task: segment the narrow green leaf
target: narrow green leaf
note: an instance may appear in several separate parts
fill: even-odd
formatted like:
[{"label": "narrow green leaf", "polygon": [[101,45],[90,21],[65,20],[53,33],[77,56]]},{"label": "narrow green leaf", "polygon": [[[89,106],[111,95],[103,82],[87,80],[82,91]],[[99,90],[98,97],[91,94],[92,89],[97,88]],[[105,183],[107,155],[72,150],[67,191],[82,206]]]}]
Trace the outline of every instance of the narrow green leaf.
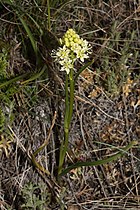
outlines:
[{"label": "narrow green leaf", "polygon": [[74,81],[76,82],[76,80],[77,80],[79,75],[88,67],[93,64],[94,60],[91,61],[87,63],[83,66],[82,66],[78,72],[76,73]]},{"label": "narrow green leaf", "polygon": [[43,35],[43,31],[39,25],[35,20],[36,19],[32,18],[28,13],[27,16],[31,19],[38,29],[40,33],[40,35]]},{"label": "narrow green leaf", "polygon": [[1,84],[0,85],[0,89],[4,87],[4,86],[11,85],[9,84],[14,83],[22,79],[28,75],[29,74],[24,74],[19,76],[18,76],[9,80],[5,81]]},{"label": "narrow green leaf", "polygon": [[[5,81],[1,84],[0,85],[0,89],[3,88],[3,87],[11,84],[21,80],[30,75],[28,74],[30,73],[26,73],[26,74],[21,75],[6,81]],[[34,75],[30,76],[30,78],[26,80],[21,82],[22,86],[24,84],[26,84],[38,78],[43,74],[46,69],[46,65],[44,65],[41,71],[33,74]]]},{"label": "narrow green leaf", "polygon": [[117,153],[116,154],[104,159],[90,162],[78,162],[74,164],[73,164],[62,171],[62,173],[58,176],[62,176],[66,174],[73,169],[76,168],[84,166],[96,166],[105,164],[113,161],[116,160],[124,154],[135,145],[137,144],[137,141],[133,141],[129,143],[125,148],[121,149],[118,149],[121,151]]},{"label": "narrow green leaf", "polygon": [[42,75],[47,68],[47,67],[48,66],[44,65],[41,71],[40,71],[36,73],[32,75],[34,76],[32,76],[28,79],[22,82],[21,83],[21,84],[25,84],[37,79],[38,78]]},{"label": "narrow green leaf", "polygon": [[25,19],[21,18],[21,16],[17,13],[18,16],[24,28],[27,33],[27,35],[28,35],[32,45],[34,51],[37,57],[38,50],[37,47],[37,44],[32,33],[31,32],[28,26],[24,20]]}]

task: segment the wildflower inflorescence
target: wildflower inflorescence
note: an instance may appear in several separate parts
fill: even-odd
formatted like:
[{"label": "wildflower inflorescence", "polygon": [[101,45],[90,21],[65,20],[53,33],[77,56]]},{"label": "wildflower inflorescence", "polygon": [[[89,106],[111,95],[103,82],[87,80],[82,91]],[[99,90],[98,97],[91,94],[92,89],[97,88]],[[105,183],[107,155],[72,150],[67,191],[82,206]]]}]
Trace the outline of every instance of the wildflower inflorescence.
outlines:
[{"label": "wildflower inflorescence", "polygon": [[82,62],[84,62],[84,58],[85,59],[89,57],[91,47],[89,43],[81,38],[79,36],[73,29],[68,29],[66,33],[65,34],[61,40],[60,38],[60,43],[62,46],[63,47],[59,47],[57,51],[53,52],[54,57],[55,57],[57,62],[61,65],[61,71],[66,71],[67,74],[69,74],[70,70],[74,68],[74,62],[78,59]]}]

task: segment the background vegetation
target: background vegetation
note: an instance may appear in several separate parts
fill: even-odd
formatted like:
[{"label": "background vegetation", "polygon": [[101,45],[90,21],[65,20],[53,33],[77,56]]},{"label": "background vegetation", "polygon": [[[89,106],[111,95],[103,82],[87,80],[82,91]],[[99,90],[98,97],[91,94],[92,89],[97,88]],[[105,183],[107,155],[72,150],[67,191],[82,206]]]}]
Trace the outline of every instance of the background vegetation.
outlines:
[{"label": "background vegetation", "polygon": [[[97,210],[104,209],[130,209],[134,210],[140,208],[140,166],[139,148],[140,128],[140,41],[140,0],[105,0],[70,0],[28,0],[24,1],[8,0],[0,0],[0,7],[0,206],[1,210],[28,209],[42,210],[51,209],[66,209],[70,210],[77,209],[93,209]],[[69,142],[69,148],[65,162],[65,166],[78,161],[92,161],[102,159],[123,147],[133,140],[139,141],[137,145],[122,158],[108,164],[96,167],[83,167],[73,170],[57,181],[57,172],[60,144],[63,137],[64,111],[64,104],[65,94],[64,89],[65,73],[59,71],[59,67],[51,57],[51,52],[59,46],[58,40],[65,33],[68,28],[72,28],[83,38],[88,40],[92,47],[91,59],[95,58],[94,63],[82,72],[76,84],[74,109]],[[45,147],[39,149],[45,142]],[[77,69],[81,66],[77,64]],[[50,175],[46,175],[49,171]]]}]

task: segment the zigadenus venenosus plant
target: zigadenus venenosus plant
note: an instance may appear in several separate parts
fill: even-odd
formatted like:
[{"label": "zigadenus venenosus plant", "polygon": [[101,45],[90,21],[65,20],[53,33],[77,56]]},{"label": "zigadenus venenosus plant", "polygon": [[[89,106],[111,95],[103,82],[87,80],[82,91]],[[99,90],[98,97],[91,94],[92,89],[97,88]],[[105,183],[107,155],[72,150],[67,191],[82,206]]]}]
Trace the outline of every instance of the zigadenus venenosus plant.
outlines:
[{"label": "zigadenus venenosus plant", "polygon": [[112,161],[115,160],[120,157],[124,154],[131,148],[138,143],[136,142],[138,141],[131,141],[127,146],[122,149],[119,149],[120,151],[114,155],[108,157],[102,160],[82,162],[78,162],[74,164],[73,164],[65,169],[63,169],[63,166],[66,154],[68,147],[69,133],[73,110],[74,96],[74,87],[76,80],[81,72],[86,68],[93,63],[93,60],[87,63],[83,66],[76,73],[75,65],[75,61],[79,61],[83,63],[89,56],[91,53],[91,45],[87,42],[89,41],[84,40],[81,38],[79,36],[73,29],[69,29],[65,34],[62,39],[59,40],[60,42],[61,47],[58,48],[58,50],[53,50],[52,55],[54,58],[55,56],[55,61],[59,63],[61,67],[60,71],[66,71],[65,90],[65,107],[64,128],[64,138],[61,143],[59,159],[58,174],[60,176],[64,175],[70,171],[71,169],[83,166],[95,166],[104,164]]},{"label": "zigadenus venenosus plant", "polygon": [[[74,67],[75,61],[79,61],[84,62],[85,59],[89,58],[89,54],[91,53],[91,45],[87,42],[89,41],[84,40],[72,29],[68,29],[63,38],[59,40],[60,42],[61,48],[60,46],[57,50],[53,50],[52,55],[55,59],[55,61],[59,63],[61,67],[60,71],[66,71],[65,92],[65,109],[64,130],[64,138],[61,144],[60,150],[59,163],[58,174],[62,173],[61,172],[65,157],[68,147],[69,130],[73,111],[74,93],[74,83],[75,85],[74,76],[73,77],[75,68]],[[70,83],[70,87],[69,89],[69,85]]]}]

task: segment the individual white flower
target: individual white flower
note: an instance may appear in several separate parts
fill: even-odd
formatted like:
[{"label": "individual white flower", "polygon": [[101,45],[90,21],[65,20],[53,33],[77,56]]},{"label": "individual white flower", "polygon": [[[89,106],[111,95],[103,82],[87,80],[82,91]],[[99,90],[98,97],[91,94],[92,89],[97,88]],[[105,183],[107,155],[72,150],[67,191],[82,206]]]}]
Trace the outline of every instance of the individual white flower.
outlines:
[{"label": "individual white flower", "polygon": [[77,53],[77,58],[79,58],[81,62],[84,62],[84,59],[86,59],[90,56],[87,54],[82,50]]},{"label": "individual white flower", "polygon": [[70,70],[74,68],[73,64],[71,59],[69,59],[66,61],[63,60],[63,64],[61,68],[61,71],[66,71],[67,74],[69,74]]},{"label": "individual white flower", "polygon": [[80,45],[76,43],[72,43],[71,45],[71,49],[74,53],[78,54],[76,53],[79,52],[81,50],[81,46]]},{"label": "individual white flower", "polygon": [[64,44],[63,48],[60,47],[59,49],[58,47],[58,51],[56,53],[56,57],[59,59],[64,59],[68,57],[69,57],[70,51]]}]

